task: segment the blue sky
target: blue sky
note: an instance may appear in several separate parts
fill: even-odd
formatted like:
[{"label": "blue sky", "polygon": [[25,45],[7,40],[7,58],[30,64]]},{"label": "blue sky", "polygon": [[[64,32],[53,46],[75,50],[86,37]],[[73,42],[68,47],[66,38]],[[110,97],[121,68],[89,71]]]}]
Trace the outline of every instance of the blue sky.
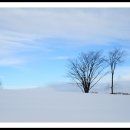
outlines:
[{"label": "blue sky", "polygon": [[130,29],[130,8],[0,8],[0,79],[4,88],[14,89],[35,87],[43,86],[47,86],[54,83],[69,82],[69,80],[66,76],[67,70],[66,66],[67,64],[67,60],[71,58],[76,58],[80,52],[86,52],[92,50],[103,50],[106,54],[111,48],[116,47],[122,48],[127,51],[127,58],[124,64],[118,68],[117,77],[125,81],[130,81],[130,75],[129,77],[130,69]]}]

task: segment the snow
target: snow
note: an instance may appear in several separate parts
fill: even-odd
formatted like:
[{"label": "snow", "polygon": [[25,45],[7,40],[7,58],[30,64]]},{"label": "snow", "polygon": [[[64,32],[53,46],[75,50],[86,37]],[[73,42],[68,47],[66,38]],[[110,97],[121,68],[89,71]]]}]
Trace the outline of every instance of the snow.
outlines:
[{"label": "snow", "polygon": [[80,92],[57,91],[57,90],[50,88],[52,87],[44,88],[40,87],[38,88],[29,89],[21,90],[0,90],[0,122],[130,122],[130,95],[116,95],[97,93],[99,94],[92,94],[94,93],[87,94]]}]

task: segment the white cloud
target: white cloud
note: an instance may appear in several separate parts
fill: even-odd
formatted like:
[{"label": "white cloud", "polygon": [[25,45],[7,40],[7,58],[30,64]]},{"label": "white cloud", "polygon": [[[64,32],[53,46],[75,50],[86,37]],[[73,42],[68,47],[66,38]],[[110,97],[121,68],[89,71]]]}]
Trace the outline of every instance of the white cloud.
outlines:
[{"label": "white cloud", "polygon": [[[54,38],[62,38],[66,39],[84,41],[85,44],[91,43],[95,43],[99,44],[103,43],[108,43],[115,39],[121,40],[119,39],[127,41],[126,40],[130,41],[130,29],[129,31],[130,25],[130,9],[126,8],[120,8],[116,9],[112,8],[97,8],[99,9],[93,8],[71,8],[23,8],[1,8],[0,11],[0,55],[11,55],[18,51],[20,51],[26,49],[30,49],[38,47],[40,48],[37,39]],[[57,59],[64,59],[64,57],[60,57]],[[43,44],[42,48],[43,46],[44,48],[44,42],[39,44]]]},{"label": "white cloud", "polygon": [[122,82],[122,80],[126,81],[130,81],[130,67],[128,66],[120,66],[122,67],[117,67],[116,72],[115,72],[117,76],[117,80],[121,80]]},{"label": "white cloud", "polygon": [[22,59],[18,58],[3,58],[5,59],[0,59],[0,66],[12,66],[24,64],[26,62]]},{"label": "white cloud", "polygon": [[52,60],[66,60],[71,58],[67,56],[58,56],[50,58]]},{"label": "white cloud", "polygon": [[110,39],[111,38],[117,38],[126,39],[130,40],[129,35],[130,32],[128,28],[129,28],[130,18],[130,10],[128,9],[93,9],[63,9],[65,8],[59,9],[44,9],[40,9],[34,8],[36,9],[1,9],[0,11],[1,28],[14,31],[14,32],[21,33],[27,35],[31,35],[36,38],[37,36],[45,38],[46,37],[59,37],[75,39],[82,40],[84,39],[88,41],[97,42],[104,42]]}]

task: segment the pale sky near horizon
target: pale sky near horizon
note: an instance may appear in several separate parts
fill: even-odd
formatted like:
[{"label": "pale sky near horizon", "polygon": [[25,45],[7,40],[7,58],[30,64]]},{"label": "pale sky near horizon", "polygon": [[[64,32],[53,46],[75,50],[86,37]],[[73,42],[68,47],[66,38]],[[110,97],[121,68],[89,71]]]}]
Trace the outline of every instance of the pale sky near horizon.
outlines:
[{"label": "pale sky near horizon", "polygon": [[28,88],[42,86],[47,86],[51,84],[56,83],[69,82],[69,80],[66,76],[67,70],[66,66],[67,64],[67,60],[71,58],[76,58],[80,52],[85,52],[93,50],[103,50],[105,53],[115,47],[124,49],[127,53],[127,57],[124,63],[118,67],[117,78],[124,81],[130,81],[130,41],[130,8],[0,8],[0,80],[2,83],[3,88],[7,88],[11,89],[16,88]]}]

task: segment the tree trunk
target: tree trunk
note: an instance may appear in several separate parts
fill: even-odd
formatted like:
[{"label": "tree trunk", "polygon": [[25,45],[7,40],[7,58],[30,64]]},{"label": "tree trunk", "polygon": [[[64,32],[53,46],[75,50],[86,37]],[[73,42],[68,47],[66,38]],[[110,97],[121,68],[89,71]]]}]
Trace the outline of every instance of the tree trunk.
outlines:
[{"label": "tree trunk", "polygon": [[112,73],[112,78],[111,89],[111,94],[113,94],[114,93],[113,88],[113,83],[114,73]]},{"label": "tree trunk", "polygon": [[85,93],[89,93],[89,89],[86,87],[85,86],[84,91]]},{"label": "tree trunk", "polygon": [[89,93],[90,87],[90,83],[85,83],[84,90],[85,93]]}]

